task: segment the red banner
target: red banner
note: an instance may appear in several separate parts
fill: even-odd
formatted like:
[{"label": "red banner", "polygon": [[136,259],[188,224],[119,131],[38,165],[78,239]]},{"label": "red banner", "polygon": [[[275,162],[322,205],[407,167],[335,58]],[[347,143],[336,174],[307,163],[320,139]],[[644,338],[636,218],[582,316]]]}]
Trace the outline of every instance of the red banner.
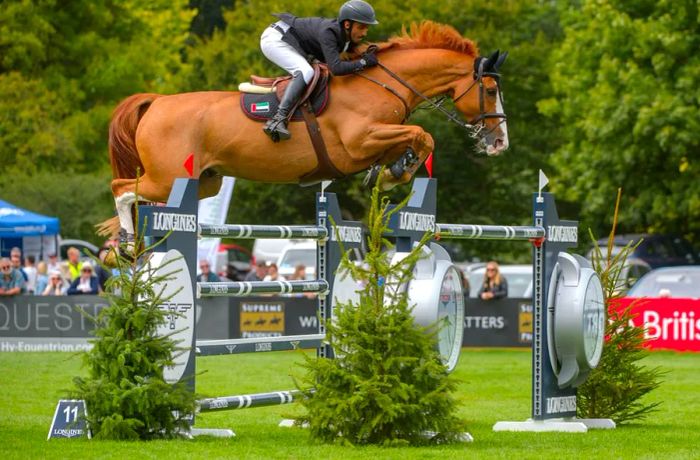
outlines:
[{"label": "red banner", "polygon": [[646,330],[645,336],[648,340],[647,346],[652,349],[670,349],[680,351],[700,351],[700,300],[676,298],[623,298],[618,300],[620,309],[625,308],[633,302],[637,301],[632,308],[634,326],[644,326]]}]

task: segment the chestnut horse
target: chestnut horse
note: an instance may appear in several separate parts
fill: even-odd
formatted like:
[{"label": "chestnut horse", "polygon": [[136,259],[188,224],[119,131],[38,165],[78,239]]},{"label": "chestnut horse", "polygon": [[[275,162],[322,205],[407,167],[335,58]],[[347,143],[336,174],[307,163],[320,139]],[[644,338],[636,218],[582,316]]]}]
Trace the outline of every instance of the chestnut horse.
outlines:
[{"label": "chestnut horse", "polygon": [[[451,120],[471,129],[483,150],[494,156],[509,147],[497,72],[507,53],[499,56],[498,52],[487,59],[479,57],[476,45],[450,26],[425,21],[378,45],[377,55],[380,65],[355,75],[330,78],[330,103],[318,119],[329,157],[336,169],[346,175],[372,168],[376,177],[377,165],[390,165],[402,160],[403,170],[384,170],[385,189],[409,181],[418,168],[434,149],[433,137],[417,125],[403,124],[415,107],[426,101],[445,113]],[[317,158],[304,122],[290,122],[291,140],[274,144],[263,131],[261,124],[250,119],[240,110],[239,92],[210,91],[171,95],[137,94],[126,99],[116,108],[110,125],[109,146],[114,179],[111,184],[119,216],[100,224],[103,233],[116,233],[120,227],[128,234],[134,234],[131,207],[137,199],[135,194],[137,170],[142,174],[138,180],[138,200],[166,202],[175,178],[192,176],[200,178],[200,198],[216,195],[224,175],[263,182],[296,183],[317,166]],[[469,123],[461,121],[458,114],[449,112],[431,99],[442,95],[451,97],[457,110]]]}]

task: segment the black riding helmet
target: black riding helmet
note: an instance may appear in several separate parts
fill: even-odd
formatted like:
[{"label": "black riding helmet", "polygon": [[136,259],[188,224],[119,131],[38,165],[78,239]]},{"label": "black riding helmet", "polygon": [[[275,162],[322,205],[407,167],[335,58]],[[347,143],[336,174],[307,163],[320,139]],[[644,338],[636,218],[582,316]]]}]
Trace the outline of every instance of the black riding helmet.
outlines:
[{"label": "black riding helmet", "polygon": [[348,0],[339,8],[338,21],[341,23],[346,20],[357,22],[369,25],[374,25],[378,24],[373,7],[368,3],[362,0]]}]

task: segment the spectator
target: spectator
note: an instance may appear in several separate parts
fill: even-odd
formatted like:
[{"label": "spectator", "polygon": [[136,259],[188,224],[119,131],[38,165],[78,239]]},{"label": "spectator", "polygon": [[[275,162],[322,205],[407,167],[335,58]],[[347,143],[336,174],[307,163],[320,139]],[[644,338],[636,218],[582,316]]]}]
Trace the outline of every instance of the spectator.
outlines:
[{"label": "spectator", "polygon": [[62,278],[64,282],[65,283],[69,285],[72,281],[71,276],[71,272],[68,261],[63,261],[59,263],[59,271],[61,274]]},{"label": "spectator", "polygon": [[14,268],[12,262],[9,258],[2,258],[0,261],[0,296],[12,296],[20,294],[25,286],[25,282],[24,278],[19,270]]},{"label": "spectator", "polygon": [[[104,268],[101,264],[96,264],[95,269],[95,274],[97,277],[99,286],[101,291],[105,290],[107,280],[112,276],[112,273],[108,270]],[[99,251],[98,255],[99,261],[103,264],[105,263],[105,259],[109,253],[112,248],[108,246],[103,246]]]},{"label": "spectator", "polygon": [[197,281],[202,282],[219,282],[220,280],[219,276],[215,273],[211,271],[210,263],[206,258],[200,261],[199,265],[201,273],[197,277]]},{"label": "spectator", "polygon": [[[296,265],[293,273],[288,280],[306,280],[306,265],[299,263],[301,264]],[[291,296],[301,297],[314,298],[318,295],[316,293],[306,292],[307,293],[293,294]]]},{"label": "spectator", "polygon": [[60,271],[58,270],[52,270],[49,275],[48,283],[44,290],[41,293],[41,295],[46,296],[60,296],[65,295],[65,283]]},{"label": "spectator", "polygon": [[60,270],[60,263],[58,260],[57,254],[55,253],[50,253],[48,256],[47,269],[48,273],[50,273],[55,270]]},{"label": "spectator", "polygon": [[266,277],[267,273],[267,266],[265,262],[261,260],[258,260],[253,270],[250,271],[245,278],[245,281],[262,281]]},{"label": "spectator", "polygon": [[37,265],[37,274],[35,292],[34,290],[35,295],[41,295],[48,285],[49,279],[48,272],[49,274],[47,263],[41,260]]},{"label": "spectator", "polygon": [[290,276],[289,280],[306,280],[306,267],[305,265],[300,263],[301,264],[299,264],[295,266],[293,274]]},{"label": "spectator", "polygon": [[67,250],[68,263],[69,275],[70,276],[69,281],[73,281],[78,278],[81,274],[82,270],[82,263],[80,260],[80,253],[78,249],[72,246]]},{"label": "spectator", "polygon": [[263,281],[285,281],[285,278],[279,274],[278,268],[276,264],[274,263],[273,263],[268,266],[267,273],[268,274],[264,277]]},{"label": "spectator", "polygon": [[504,298],[507,296],[508,289],[506,279],[500,274],[498,262],[490,261],[487,264],[483,282],[479,293],[479,297],[484,300],[490,300]]},{"label": "spectator", "polygon": [[22,262],[22,250],[18,247],[13,247],[11,250],[10,257],[11,263],[14,269],[18,270],[22,276],[25,282],[25,286],[22,287],[22,293],[26,288],[26,283],[28,279],[27,275],[23,269]]},{"label": "spectator", "polygon": [[81,264],[81,271],[79,277],[73,280],[67,291],[67,295],[73,295],[90,294],[94,295],[99,293],[99,284],[96,276],[93,275],[92,263],[86,261]]},{"label": "spectator", "polygon": [[26,278],[26,292],[29,294],[35,294],[37,291],[36,287],[37,281],[37,268],[35,265],[35,255],[28,255],[25,259],[24,271]]}]

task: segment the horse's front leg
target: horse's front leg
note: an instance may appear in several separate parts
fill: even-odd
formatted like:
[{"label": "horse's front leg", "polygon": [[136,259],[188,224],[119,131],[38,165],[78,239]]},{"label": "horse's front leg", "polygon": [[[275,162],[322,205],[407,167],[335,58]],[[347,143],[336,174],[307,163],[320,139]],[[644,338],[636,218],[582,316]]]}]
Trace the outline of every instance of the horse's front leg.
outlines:
[{"label": "horse's front leg", "polygon": [[[431,135],[424,131],[421,127],[413,125],[372,125],[369,130],[368,135],[363,139],[362,150],[366,152],[375,152],[379,156],[377,164],[392,165],[384,171],[383,188],[387,190],[399,184],[409,182],[419,167],[433,150],[434,146],[434,141]],[[370,171],[366,183],[371,186],[375,182],[378,167],[374,166]]]}]

